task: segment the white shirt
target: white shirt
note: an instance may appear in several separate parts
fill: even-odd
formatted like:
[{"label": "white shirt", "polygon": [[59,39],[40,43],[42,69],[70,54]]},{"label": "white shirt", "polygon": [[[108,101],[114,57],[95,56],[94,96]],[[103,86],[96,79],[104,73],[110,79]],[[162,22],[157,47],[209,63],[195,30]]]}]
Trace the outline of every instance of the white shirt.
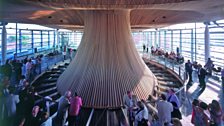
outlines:
[{"label": "white shirt", "polygon": [[146,120],[148,120],[149,116],[148,110],[144,104],[144,109],[137,113],[135,117],[136,120],[139,121],[140,121],[144,118]]},{"label": "white shirt", "polygon": [[16,115],[16,104],[20,103],[19,102],[19,97],[20,96],[11,94],[9,95],[8,96],[6,102],[6,107],[8,116],[11,117]]},{"label": "white shirt", "polygon": [[129,102],[131,108],[132,107],[134,106],[133,99],[131,98],[129,98]]},{"label": "white shirt", "polygon": [[26,70],[30,70],[32,66],[31,62],[27,62],[26,65]]},{"label": "white shirt", "polygon": [[171,120],[171,112],[173,111],[173,107],[172,104],[166,101],[161,100],[157,102],[157,106],[159,121],[162,126],[165,122],[169,122],[170,124]]},{"label": "white shirt", "polygon": [[50,116],[46,121],[41,124],[40,126],[52,126],[52,118]]}]

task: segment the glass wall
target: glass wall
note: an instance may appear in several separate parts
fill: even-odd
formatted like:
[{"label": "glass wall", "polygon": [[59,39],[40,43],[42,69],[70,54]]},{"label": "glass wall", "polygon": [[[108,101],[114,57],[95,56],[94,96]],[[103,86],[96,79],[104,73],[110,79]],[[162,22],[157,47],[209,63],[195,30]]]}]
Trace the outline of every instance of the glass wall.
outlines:
[{"label": "glass wall", "polygon": [[218,66],[223,67],[224,65],[224,29],[220,27],[214,27],[209,29],[210,33],[210,54],[211,58],[214,62],[215,66]]},{"label": "glass wall", "polygon": [[77,49],[81,41],[83,34],[84,33],[80,31],[76,31],[75,33],[74,31],[74,36],[72,37],[73,39],[74,40],[70,42],[74,42],[72,43],[71,44],[74,49]]},{"label": "glass wall", "polygon": [[2,36],[1,38],[2,34],[2,28],[0,28],[0,55],[1,53],[2,49],[1,51],[2,45]]},{"label": "glass wall", "polygon": [[187,60],[192,60],[192,56],[191,53],[192,55],[192,50],[193,50],[191,45],[193,44],[193,29],[189,29],[191,30],[181,30],[181,44],[182,48],[181,49],[183,50],[181,50],[183,57]]},{"label": "glass wall", "polygon": [[[145,35],[149,33],[147,32],[138,31],[140,32],[135,31],[137,32],[132,32],[132,36],[136,47],[138,51],[143,51],[143,44],[147,44],[146,36]],[[144,33],[146,34],[143,34]]]},{"label": "glass wall", "polygon": [[[142,51],[142,47],[143,43],[147,43],[147,45],[151,46],[153,45],[157,47],[158,46],[164,50],[165,51],[169,52],[172,50],[176,53],[177,48],[179,48],[180,52],[186,60],[196,61],[204,66],[205,62],[205,46],[204,39],[205,25],[202,23],[189,23],[187,24],[181,24],[161,29],[158,30],[156,35],[156,31],[144,31],[138,32],[136,31],[132,32],[133,38],[135,42],[136,46],[138,50]],[[223,58],[224,50],[224,20],[220,21],[217,21],[218,25],[214,23],[209,25],[210,37],[210,54],[211,58],[214,62],[215,66],[223,67],[224,63],[224,56]]]},{"label": "glass wall", "polygon": [[[204,37],[205,25],[202,23],[192,23],[188,24],[180,24],[157,30],[141,31],[133,31],[132,34],[136,47],[138,51],[142,51],[144,43],[149,48],[149,52],[151,46],[158,46],[168,52],[172,51],[172,49],[175,53],[178,47],[181,54],[184,56],[185,60],[197,61],[199,63],[203,65],[205,64],[204,53]],[[12,57],[15,52],[20,56],[34,53],[36,47],[38,52],[50,49],[56,47],[57,37],[57,33],[55,29],[51,29],[49,28],[23,24],[18,24],[16,32],[16,23],[10,23],[6,26],[7,32],[7,58]],[[215,65],[223,67],[224,61],[224,56],[223,58],[224,50],[224,21],[217,21],[217,23],[221,23],[219,25],[215,24],[209,25],[210,37],[210,55]],[[59,30],[58,35],[59,47],[65,45],[73,49],[77,49],[81,41],[83,35],[82,31]],[[0,37],[0,53],[1,51],[1,40],[2,38]],[[2,31],[0,25],[0,36]]]},{"label": "glass wall", "polygon": [[204,41],[204,34],[205,28],[203,27],[199,28],[197,28],[196,31],[196,61],[201,64],[205,64],[205,52],[204,48],[205,50],[204,46],[205,48]]}]

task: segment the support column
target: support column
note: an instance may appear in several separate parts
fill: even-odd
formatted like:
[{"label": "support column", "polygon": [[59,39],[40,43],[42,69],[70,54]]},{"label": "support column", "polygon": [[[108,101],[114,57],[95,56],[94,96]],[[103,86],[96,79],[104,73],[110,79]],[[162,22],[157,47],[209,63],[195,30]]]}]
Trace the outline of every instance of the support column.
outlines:
[{"label": "support column", "polygon": [[208,23],[204,24],[206,25],[204,35],[204,40],[205,44],[204,42],[205,48],[205,63],[206,63],[208,58],[210,58],[210,34],[209,30]]},{"label": "support column", "polygon": [[132,91],[139,99],[147,99],[149,95],[153,93],[154,88],[157,84],[157,80],[156,78],[145,64],[144,62],[138,53],[136,48],[131,34],[130,19],[130,10],[96,10],[94,11],[85,11],[84,16],[85,20],[84,25],[84,33],[75,58],[72,61],[68,67],[59,78],[57,82],[57,88],[60,93],[63,94],[68,90],[71,90],[73,94],[76,92],[82,97],[83,101],[83,107],[98,108],[119,108],[123,106],[123,98],[124,94],[128,91]]},{"label": "support column", "polygon": [[158,31],[156,29],[155,34],[155,39],[154,44],[154,48],[157,48],[158,46],[157,38],[158,34]]},{"label": "support column", "polygon": [[193,29],[191,29],[191,62],[195,61],[194,60],[194,47],[193,49],[194,45],[194,41],[193,34]]},{"label": "support column", "polygon": [[2,33],[2,37],[1,35],[2,39],[2,43],[1,41],[2,47],[1,46],[2,54],[1,52],[2,55],[2,59],[1,63],[2,65],[6,63],[5,62],[7,58],[6,56],[7,52],[7,35],[6,24],[8,23],[3,22]]},{"label": "support column", "polygon": [[56,33],[56,48],[57,46],[56,50],[60,50],[60,46],[59,41],[60,37],[59,36],[59,30],[57,28]]}]

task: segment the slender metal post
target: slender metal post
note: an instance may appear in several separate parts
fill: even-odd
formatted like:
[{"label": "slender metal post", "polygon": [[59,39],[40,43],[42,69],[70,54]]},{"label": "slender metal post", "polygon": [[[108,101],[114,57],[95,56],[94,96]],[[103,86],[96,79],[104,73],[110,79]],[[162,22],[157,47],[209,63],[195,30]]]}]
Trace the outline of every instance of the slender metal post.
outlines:
[{"label": "slender metal post", "polygon": [[17,50],[18,46],[17,43],[18,45],[18,41],[17,38],[18,40],[18,35],[17,31],[18,27],[16,22],[16,57],[17,55]]},{"label": "slender metal post", "polygon": [[92,110],[89,117],[87,122],[86,125],[87,126],[89,126],[94,112],[94,109],[92,109]]}]

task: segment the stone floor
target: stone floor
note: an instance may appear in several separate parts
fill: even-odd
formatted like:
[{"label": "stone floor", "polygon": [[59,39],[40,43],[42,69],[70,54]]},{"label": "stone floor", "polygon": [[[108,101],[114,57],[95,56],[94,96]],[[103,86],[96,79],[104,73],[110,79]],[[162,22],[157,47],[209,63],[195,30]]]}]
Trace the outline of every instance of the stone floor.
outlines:
[{"label": "stone floor", "polygon": [[223,109],[224,105],[223,94],[221,83],[221,79],[217,80],[218,76],[214,75],[213,76],[213,77],[206,78],[206,89],[200,94],[198,94],[200,90],[200,89],[198,86],[199,83],[198,82],[197,73],[194,71],[192,75],[194,83],[193,84],[188,90],[187,93],[187,100],[186,104],[182,107],[183,118],[181,121],[183,124],[183,126],[194,126],[190,123],[191,117],[191,103],[193,99],[198,99],[208,104],[214,99],[219,101],[222,106]]},{"label": "stone floor", "polygon": [[[191,103],[193,100],[194,99],[198,99],[208,104],[212,102],[212,100],[218,100],[223,108],[224,108],[224,93],[222,89],[221,80],[220,75],[218,75],[214,73],[212,77],[207,77],[206,80],[206,86],[205,90],[201,93],[198,92],[200,92],[200,88],[198,87],[199,83],[198,81],[197,72],[195,71],[193,71],[192,76],[193,83],[191,87],[186,91],[186,96],[184,101],[183,102],[182,100],[183,104],[181,108],[181,111],[183,118],[181,121],[183,125],[184,126],[193,126],[191,123],[191,116],[192,110]],[[157,57],[153,57],[149,55],[151,54],[144,54],[140,53],[141,56],[144,57],[154,60],[162,64],[166,64],[168,68],[169,67],[173,65],[168,62],[164,63],[166,62],[159,60],[159,58]],[[181,65],[181,67],[184,67],[184,65]],[[177,72],[178,70],[173,69]],[[158,60],[160,61],[157,61]],[[184,71],[184,68],[183,69]]]}]

